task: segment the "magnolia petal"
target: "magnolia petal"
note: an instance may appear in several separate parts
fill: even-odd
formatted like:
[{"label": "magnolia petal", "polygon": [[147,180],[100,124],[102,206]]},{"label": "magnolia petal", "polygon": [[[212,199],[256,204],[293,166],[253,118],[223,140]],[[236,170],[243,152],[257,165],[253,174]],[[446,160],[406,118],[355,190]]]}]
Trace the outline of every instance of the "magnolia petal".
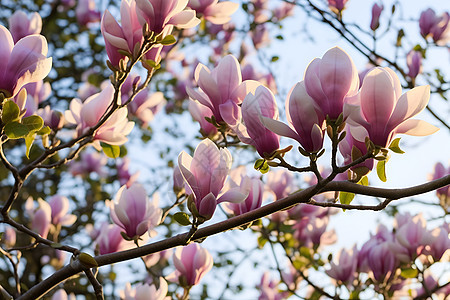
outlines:
[{"label": "magnolia petal", "polygon": [[413,117],[419,113],[425,108],[429,101],[430,95],[430,85],[420,86],[416,87],[402,95],[399,99],[395,108],[389,121],[389,125],[393,127],[407,119]]},{"label": "magnolia petal", "polygon": [[401,124],[395,129],[395,133],[400,134],[405,134],[415,136],[425,136],[430,135],[438,131],[440,129],[439,128],[425,121],[421,120],[414,119],[411,119],[407,120]]},{"label": "magnolia petal", "polygon": [[242,80],[241,70],[239,63],[235,57],[231,55],[228,55],[222,58],[220,62],[213,72],[215,76],[219,90],[221,95],[222,103],[229,99],[235,89],[241,84]]},{"label": "magnolia petal", "polygon": [[244,201],[248,196],[249,192],[248,190],[246,191],[242,189],[239,187],[235,187],[228,190],[217,199],[217,203],[225,202],[236,203],[240,203]]},{"label": "magnolia petal", "polygon": [[267,117],[261,116],[260,119],[263,125],[269,130],[278,135],[288,137],[294,139],[298,141],[300,140],[299,135],[292,129],[287,125],[280,121],[271,119]]}]

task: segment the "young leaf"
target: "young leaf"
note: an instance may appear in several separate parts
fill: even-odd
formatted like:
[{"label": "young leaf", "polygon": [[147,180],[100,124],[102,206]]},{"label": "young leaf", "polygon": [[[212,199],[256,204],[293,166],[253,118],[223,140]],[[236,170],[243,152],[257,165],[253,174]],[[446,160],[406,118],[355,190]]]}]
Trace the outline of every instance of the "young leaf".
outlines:
[{"label": "young leaf", "polygon": [[377,166],[377,174],[380,180],[384,182],[385,182],[387,181],[386,177],[385,168],[386,160],[382,160],[384,161],[378,161]]},{"label": "young leaf", "polygon": [[26,152],[26,156],[29,160],[29,155],[31,147],[35,139],[36,135],[36,133],[34,133],[30,132],[26,137],[25,135]]},{"label": "young leaf", "polygon": [[30,132],[34,132],[38,131],[43,127],[44,123],[43,119],[39,116],[35,115],[31,115],[33,116],[26,117],[22,119],[22,124],[26,126],[29,130]]},{"label": "young leaf", "polygon": [[50,127],[46,126],[42,127],[39,131],[35,132],[39,135],[47,135],[51,133],[51,131]]},{"label": "young leaf", "polygon": [[367,176],[362,177],[359,181],[358,184],[365,186],[368,186],[369,185],[369,181]]},{"label": "young leaf", "polygon": [[11,139],[15,139],[24,138],[30,131],[27,126],[24,125],[16,121],[12,121],[5,125],[4,131],[7,136]]},{"label": "young leaf", "polygon": [[20,110],[18,106],[14,101],[10,100],[9,100],[4,103],[3,108],[2,121],[5,125],[11,122],[19,120]]},{"label": "young leaf", "polygon": [[397,138],[393,140],[388,148],[394,152],[400,154],[406,153],[402,150],[401,150],[399,146],[400,138]]},{"label": "young leaf", "polygon": [[181,225],[186,226],[191,224],[191,221],[189,219],[189,215],[187,213],[183,212],[176,212],[173,217],[175,221],[179,223]]},{"label": "young leaf", "polygon": [[163,38],[160,42],[160,44],[164,45],[168,46],[166,45],[171,45],[177,42],[176,41],[176,40],[174,36],[172,35],[167,35],[167,36]]},{"label": "young leaf", "polygon": [[82,265],[86,267],[91,268],[98,267],[98,264],[94,258],[90,255],[84,252],[82,252],[79,256],[79,260]]},{"label": "young leaf", "polygon": [[120,147],[116,145],[110,145],[102,142],[101,145],[102,148],[104,153],[109,157],[114,159],[119,157],[120,155]]},{"label": "young leaf", "polygon": [[354,198],[355,196],[355,194],[341,191],[340,193],[339,191],[339,199],[341,204],[350,204]]},{"label": "young leaf", "polygon": [[418,270],[416,269],[411,268],[401,269],[401,276],[405,278],[415,278],[418,274]]}]

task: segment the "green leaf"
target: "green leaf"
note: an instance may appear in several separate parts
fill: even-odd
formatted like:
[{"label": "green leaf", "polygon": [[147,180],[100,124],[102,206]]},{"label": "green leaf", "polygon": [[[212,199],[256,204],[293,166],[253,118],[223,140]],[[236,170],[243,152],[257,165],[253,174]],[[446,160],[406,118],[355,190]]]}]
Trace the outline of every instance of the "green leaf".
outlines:
[{"label": "green leaf", "polygon": [[26,157],[29,158],[29,155],[31,147],[35,139],[36,135],[36,133],[34,133],[30,132],[25,138],[26,150]]},{"label": "green leaf", "polygon": [[254,168],[255,170],[259,170],[263,165],[265,161],[264,159],[259,159],[255,161]]},{"label": "green leaf", "polygon": [[173,219],[181,225],[186,226],[191,224],[191,222],[187,213],[183,212],[178,212],[173,215]]},{"label": "green leaf", "polygon": [[400,154],[406,153],[402,150],[401,150],[399,146],[400,138],[397,138],[393,140],[388,148],[394,152]]},{"label": "green leaf", "polygon": [[172,35],[168,35],[164,37],[159,43],[163,45],[171,45],[177,42],[176,41],[176,40],[174,36]]},{"label": "green leaf", "polygon": [[257,239],[258,248],[261,249],[262,249],[267,242],[268,240],[263,236],[259,236]]},{"label": "green leaf", "polygon": [[102,148],[104,153],[109,157],[114,159],[120,156],[120,147],[116,145],[110,145],[102,142],[101,145]]},{"label": "green leaf", "polygon": [[378,161],[377,166],[377,174],[380,180],[384,182],[386,182],[387,181],[386,176],[385,170],[386,160],[381,160],[383,161]]},{"label": "green leaf", "polygon": [[51,131],[50,127],[46,126],[42,127],[39,131],[35,132],[39,135],[47,135],[51,133]]},{"label": "green leaf", "polygon": [[90,255],[84,252],[83,252],[78,256],[79,260],[83,266],[90,268],[98,267],[98,264],[94,258]]},{"label": "green leaf", "polygon": [[8,138],[13,139],[17,139],[24,138],[30,131],[27,126],[24,125],[16,121],[14,121],[5,125],[4,131]]},{"label": "green leaf", "polygon": [[278,56],[274,56],[271,58],[271,62],[275,62],[279,60],[279,57]]},{"label": "green leaf", "polygon": [[260,169],[259,171],[263,174],[266,174],[270,169],[270,168],[268,164],[266,160],[263,165]]},{"label": "green leaf", "polygon": [[158,70],[161,66],[161,65],[157,63],[153,60],[149,59],[145,59],[144,62],[152,68],[156,70]]},{"label": "green leaf", "polygon": [[43,127],[44,123],[43,119],[39,116],[35,115],[31,115],[33,116],[26,117],[22,119],[22,124],[26,126],[29,130],[31,132],[36,132],[40,130]]},{"label": "green leaf", "polygon": [[401,269],[401,276],[405,278],[416,278],[418,274],[418,270],[416,269],[411,268]]},{"label": "green leaf", "polygon": [[354,193],[342,192],[343,191],[339,192],[339,199],[341,204],[350,204],[354,198],[355,196],[355,194]]},{"label": "green leaf", "polygon": [[10,100],[9,100],[5,102],[3,106],[2,121],[5,125],[11,122],[19,120],[20,110],[18,106],[14,101]]},{"label": "green leaf", "polygon": [[369,181],[367,176],[362,177],[359,181],[358,184],[365,186],[368,186],[369,185]]}]

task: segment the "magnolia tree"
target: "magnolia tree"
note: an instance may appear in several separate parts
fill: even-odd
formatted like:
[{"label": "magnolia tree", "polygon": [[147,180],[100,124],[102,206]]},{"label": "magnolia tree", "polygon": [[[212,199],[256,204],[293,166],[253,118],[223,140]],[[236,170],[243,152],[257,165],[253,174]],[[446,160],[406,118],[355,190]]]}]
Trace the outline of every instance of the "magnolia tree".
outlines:
[{"label": "magnolia tree", "polygon": [[[450,293],[448,260],[450,244],[448,220],[450,171],[444,160],[421,172],[432,173],[432,180],[413,186],[388,188],[390,161],[401,161],[404,151],[413,150],[409,146],[440,130],[444,138],[439,145],[426,145],[448,155],[448,42],[450,38],[449,12],[426,9],[412,12],[407,1],[359,4],[367,22],[360,22],[351,11],[355,1],[270,0],[232,1],[202,0],[138,0],[106,1],[85,0],[1,1],[0,20],[0,148],[1,258],[0,279],[2,299],[74,298],[101,299],[350,299],[443,299]],[[383,223],[373,223],[370,235],[351,242],[338,236],[329,222],[367,211],[380,211]],[[293,60],[282,66],[285,55],[303,56],[301,43],[329,42],[329,50],[318,54],[303,71]],[[294,67],[298,81],[285,75]],[[405,133],[406,147],[400,147],[400,135]],[[367,61],[367,67],[359,66],[353,60]],[[296,48],[282,45],[294,41]]]}]

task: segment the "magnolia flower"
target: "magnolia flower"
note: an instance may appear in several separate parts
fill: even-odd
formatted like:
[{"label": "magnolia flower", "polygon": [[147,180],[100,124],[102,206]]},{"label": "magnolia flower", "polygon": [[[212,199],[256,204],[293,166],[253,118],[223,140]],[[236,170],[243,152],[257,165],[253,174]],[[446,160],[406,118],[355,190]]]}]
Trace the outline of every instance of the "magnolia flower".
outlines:
[{"label": "magnolia flower", "polygon": [[4,229],[2,238],[0,240],[5,246],[10,247],[14,247],[16,242],[16,231],[13,227],[9,227],[9,226]]},{"label": "magnolia flower", "polygon": [[218,132],[218,130],[216,126],[206,120],[205,117],[210,117],[213,115],[211,109],[208,107],[201,104],[197,101],[189,101],[188,109],[192,116],[195,121],[199,122],[200,126],[200,131],[203,135],[207,137],[211,137],[215,136]]},{"label": "magnolia flower", "polygon": [[376,146],[384,148],[388,147],[396,134],[404,134],[420,136],[430,135],[438,130],[438,128],[422,120],[410,119],[424,109],[428,103],[430,95],[430,86],[421,86],[414,88],[401,96],[402,89],[400,81],[395,73],[390,68],[375,68],[365,76],[359,95],[360,106],[350,105],[346,105],[350,112],[348,122],[350,125],[350,131],[353,137],[359,141],[364,142],[367,135]]},{"label": "magnolia flower", "polygon": [[56,226],[70,226],[76,221],[77,217],[72,214],[67,214],[69,207],[69,199],[66,197],[58,195],[54,195],[47,200],[51,208],[51,223]]},{"label": "magnolia flower", "polygon": [[0,25],[0,43],[2,46],[0,49],[0,57],[2,57],[2,63],[0,66],[0,91],[7,99],[15,96],[25,84],[41,80],[47,76],[51,69],[52,63],[52,59],[46,57],[48,49],[46,39],[40,35],[32,35],[24,37],[14,44],[11,34],[4,26]]},{"label": "magnolia flower", "polygon": [[321,109],[324,116],[329,116],[332,120],[337,118],[343,111],[344,104],[348,98],[353,97],[357,93],[359,86],[359,79],[358,72],[350,56],[339,47],[334,47],[327,51],[322,58],[316,58],[309,64],[305,72],[304,80],[304,84],[306,91]]},{"label": "magnolia flower", "polygon": [[190,28],[194,27],[200,23],[200,19],[196,18],[194,10],[184,10],[188,4],[188,0],[167,0],[163,1],[157,0],[136,0],[138,18],[141,25],[148,24],[148,29],[158,34],[164,31],[168,35],[171,31],[173,26],[180,28]]},{"label": "magnolia flower", "polygon": [[34,201],[30,196],[25,203],[25,209],[28,215],[32,219],[31,229],[37,232],[41,237],[46,238],[50,230],[52,217],[51,218],[52,211],[51,206],[46,202],[42,199],[39,198],[38,201],[39,206],[36,208],[34,208]]},{"label": "magnolia flower", "polygon": [[230,172],[230,177],[227,184],[231,187],[235,187],[239,186],[242,191],[248,195],[243,202],[237,203],[229,203],[225,204],[225,208],[229,211],[235,215],[240,215],[261,207],[262,202],[263,198],[264,188],[264,183],[258,178],[253,178],[245,174],[245,167],[240,167]]},{"label": "magnolia flower", "polygon": [[248,196],[242,193],[239,187],[229,189],[222,192],[225,180],[231,168],[232,158],[228,149],[224,148],[219,150],[215,144],[210,139],[205,139],[196,147],[193,158],[185,152],[181,152],[178,158],[178,164],[181,173],[186,183],[192,192],[194,208],[190,205],[187,206],[196,217],[201,217],[207,220],[211,218],[219,202],[241,202]]},{"label": "magnolia flower", "polygon": [[[439,162],[438,164],[437,162],[434,168],[434,172],[432,175],[432,180],[435,180],[443,177],[450,174],[450,166],[446,169],[443,164]],[[450,186],[444,186],[444,187],[437,189],[436,192],[437,196],[441,199],[450,199]]]},{"label": "magnolia flower", "polygon": [[412,78],[416,78],[418,74],[422,72],[422,53],[419,51],[411,50],[408,54],[406,58],[406,60],[408,68],[408,76]]},{"label": "magnolia flower", "polygon": [[330,263],[330,269],[326,270],[326,274],[341,283],[348,285],[350,285],[355,277],[358,260],[358,252],[354,244],[353,248],[348,250],[342,249],[340,251],[337,258],[338,262],[332,261]]},{"label": "magnolia flower", "polygon": [[408,219],[406,223],[400,226],[397,230],[395,234],[395,241],[389,243],[389,247],[395,254],[398,259],[403,262],[409,262],[413,260],[423,252],[425,246],[429,245],[433,243],[436,237],[429,232],[426,227],[426,223],[422,215],[420,214]]},{"label": "magnolia flower", "polygon": [[80,154],[79,160],[75,161],[71,161],[69,164],[69,170],[73,176],[77,176],[78,175],[83,176],[87,176],[91,173],[97,173],[99,177],[107,176],[107,172],[104,170],[104,166],[106,166],[107,162],[107,157],[103,153],[95,152],[87,152],[85,151]]},{"label": "magnolia flower", "polygon": [[345,6],[348,0],[328,0],[328,5],[331,10],[337,14],[341,12],[345,9]]},{"label": "magnolia flower", "polygon": [[263,117],[262,121],[265,127],[271,131],[281,136],[289,137],[298,141],[307,152],[317,152],[322,148],[325,126],[323,113],[317,106],[312,98],[307,93],[303,81],[296,84],[291,90],[286,101],[286,114],[290,127],[281,122],[270,118]]},{"label": "magnolia flower", "polygon": [[142,25],[138,21],[138,17],[136,11],[136,0],[122,0],[120,9],[121,17],[121,24],[120,26],[108,10],[104,12],[101,22],[101,31],[105,41],[105,45],[109,60],[114,66],[118,66],[120,60],[122,59],[127,60],[128,59],[125,55],[118,52],[120,50],[133,54],[136,45],[140,46],[143,41]]},{"label": "magnolia flower", "polygon": [[273,152],[279,148],[279,141],[280,137],[275,133],[266,128],[263,120],[270,119],[278,120],[278,108],[277,108],[274,96],[270,90],[260,84],[254,93],[248,93],[243,102],[242,107],[242,119],[245,125],[238,127],[238,138],[244,143],[254,146],[262,158],[270,157]]},{"label": "magnolia flower", "polygon": [[64,125],[64,121],[65,121],[63,114],[60,112],[52,110],[49,105],[48,105],[43,108],[39,109],[38,108],[37,115],[41,116],[44,121],[44,125],[49,126],[52,130],[57,130],[61,129]]},{"label": "magnolia flower", "polygon": [[[92,127],[96,126],[109,107],[113,100],[114,92],[112,85],[108,85],[103,91],[91,96],[83,103],[78,99],[73,99],[70,104],[70,111],[65,111],[65,118],[69,123],[78,125],[77,126],[78,137],[83,134]],[[127,108],[123,107],[114,112],[95,132],[94,137],[95,142],[93,146],[100,150],[99,142],[101,141],[111,145],[123,145],[127,140],[126,136],[130,133],[134,126],[134,122],[129,122],[127,118]]]},{"label": "magnolia flower", "polygon": [[173,260],[176,270],[176,271],[169,276],[170,280],[176,280],[182,286],[189,287],[198,284],[203,276],[213,267],[213,260],[211,254],[197,243],[192,243],[183,247],[177,247],[173,256]]},{"label": "magnolia flower", "polygon": [[140,172],[139,171],[132,174],[129,170],[130,160],[127,156],[122,158],[123,159],[117,160],[116,164],[117,170],[117,175],[120,185],[125,185],[129,187],[136,181],[139,176]]},{"label": "magnolia flower", "polygon": [[40,15],[36,12],[33,13],[30,18],[29,18],[25,12],[19,10],[14,13],[8,20],[9,25],[9,29],[13,38],[15,44],[23,37],[30,35],[35,34],[40,34],[42,27],[42,19]]},{"label": "magnolia flower", "polygon": [[143,90],[137,94],[135,98],[127,106],[130,114],[136,116],[142,123],[142,127],[148,126],[146,125],[154,119],[155,114],[161,110],[163,106],[167,103],[162,92],[157,92],[149,94],[147,90]]},{"label": "magnolia flower", "polygon": [[260,284],[257,286],[260,291],[260,296],[259,294],[258,300],[282,300],[287,298],[288,297],[288,293],[286,292],[280,293],[277,288],[280,282],[272,279],[270,279],[269,274],[268,272],[264,272],[263,276],[261,278]]},{"label": "magnolia flower", "polygon": [[134,242],[124,240],[121,234],[122,228],[114,224],[110,224],[104,223],[101,227],[99,231],[98,235],[95,241],[96,241],[100,255],[117,252],[120,251],[134,247]]},{"label": "magnolia flower", "polygon": [[422,12],[420,16],[419,21],[420,32],[422,36],[426,39],[430,35],[432,37],[434,42],[440,44],[445,44],[450,37],[450,28],[449,24],[450,20],[450,15],[446,12],[441,16],[437,16],[433,9],[429,8]]},{"label": "magnolia flower", "polygon": [[131,239],[138,238],[148,231],[150,236],[151,230],[159,224],[162,215],[162,211],[158,206],[159,198],[156,193],[153,200],[149,202],[145,189],[139,184],[134,183],[129,188],[125,185],[120,188],[114,199],[114,203],[110,203],[112,221],[124,230],[127,236]]},{"label": "magnolia flower", "polygon": [[382,4],[380,6],[378,3],[374,3],[372,7],[372,16],[370,26],[370,28],[374,31],[378,28],[380,24],[379,21],[380,16],[382,11],[383,11],[384,7]]},{"label": "magnolia flower", "polygon": [[223,24],[229,22],[233,13],[239,8],[239,4],[228,1],[223,1],[218,4],[218,0],[189,0],[188,7],[189,7],[196,11],[197,14],[201,14],[206,20],[214,24]]},{"label": "magnolia flower", "polygon": [[236,124],[240,117],[240,109],[239,105],[248,93],[255,90],[257,83],[253,81],[242,82],[242,77],[239,63],[233,55],[228,55],[221,59],[218,65],[211,71],[207,67],[202,64],[198,64],[195,70],[195,81],[201,89],[195,90],[189,87],[185,88],[191,100],[196,100],[201,104],[209,108],[218,123],[223,121],[232,126]]},{"label": "magnolia flower", "polygon": [[160,277],[159,284],[159,289],[153,283],[152,285],[148,284],[139,283],[134,286],[134,288],[131,287],[130,283],[127,283],[124,291],[120,291],[120,295],[121,299],[126,300],[161,300],[170,299],[170,297],[166,297],[168,290],[168,284],[164,279]]},{"label": "magnolia flower", "polygon": [[75,10],[77,20],[80,25],[85,26],[90,23],[95,23],[99,21],[101,17],[101,13],[96,9],[95,0],[78,0],[78,4]]},{"label": "magnolia flower", "polygon": [[395,272],[399,264],[395,251],[392,251],[390,246],[388,242],[384,242],[373,246],[367,253],[367,263],[372,275],[376,282],[384,282],[390,279]]}]

